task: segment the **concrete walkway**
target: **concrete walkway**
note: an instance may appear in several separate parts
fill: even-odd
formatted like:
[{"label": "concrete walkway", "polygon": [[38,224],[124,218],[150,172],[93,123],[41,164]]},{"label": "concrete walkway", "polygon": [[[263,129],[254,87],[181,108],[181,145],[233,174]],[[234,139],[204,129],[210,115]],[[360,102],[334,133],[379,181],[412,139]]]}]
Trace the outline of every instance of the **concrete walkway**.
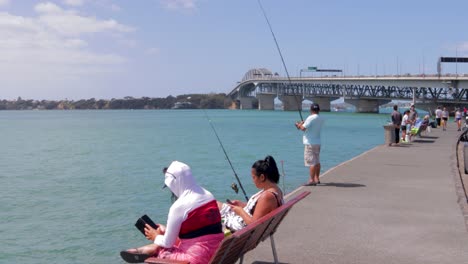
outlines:
[{"label": "concrete walkway", "polygon": [[[383,264],[387,263],[410,264],[420,263],[449,264],[468,264],[468,235],[462,213],[458,204],[450,162],[454,152],[454,142],[458,133],[452,121],[447,132],[434,128],[430,134],[405,146],[395,147],[379,146],[366,153],[327,172],[321,179],[323,185],[314,187],[302,187],[295,191],[312,190],[311,194],[293,208],[276,233],[275,238],[279,259],[282,263],[341,263],[345,264],[356,263]],[[258,263],[273,262],[269,239],[265,241],[244,257],[245,263]]]}]

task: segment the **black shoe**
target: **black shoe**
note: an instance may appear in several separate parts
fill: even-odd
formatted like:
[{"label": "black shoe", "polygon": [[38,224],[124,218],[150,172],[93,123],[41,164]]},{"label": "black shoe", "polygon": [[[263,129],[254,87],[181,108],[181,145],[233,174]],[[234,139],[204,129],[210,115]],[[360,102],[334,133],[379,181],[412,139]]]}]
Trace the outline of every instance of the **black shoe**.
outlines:
[{"label": "black shoe", "polygon": [[150,257],[150,255],[146,254],[129,252],[127,251],[121,251],[120,254],[123,260],[124,260],[129,263],[143,263],[146,259]]}]

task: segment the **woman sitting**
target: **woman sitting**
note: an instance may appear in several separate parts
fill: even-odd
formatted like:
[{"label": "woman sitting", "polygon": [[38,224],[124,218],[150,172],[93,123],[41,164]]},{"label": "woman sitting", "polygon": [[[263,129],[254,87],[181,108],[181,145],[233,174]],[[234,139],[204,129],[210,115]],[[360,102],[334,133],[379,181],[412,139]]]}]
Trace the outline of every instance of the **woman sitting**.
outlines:
[{"label": "woman sitting", "polygon": [[217,202],[223,219],[225,227],[229,229],[233,232],[237,231],[265,215],[269,213],[283,204],[283,193],[277,184],[280,177],[276,163],[273,157],[268,156],[263,160],[257,160],[252,166],[251,173],[253,182],[260,191],[252,196],[247,203],[236,200],[226,203]]},{"label": "woman sitting", "polygon": [[147,224],[145,228],[145,234],[148,240],[155,242],[139,248],[126,250],[121,252],[121,257],[126,261],[132,263],[142,262],[147,258],[151,256],[156,256],[159,258],[186,261],[195,264],[208,263],[224,237],[222,230],[221,217],[215,198],[211,193],[198,185],[193,178],[190,167],[182,162],[174,161],[165,171],[165,184],[177,198],[173,205],[170,208],[167,220],[167,227],[160,225],[156,230]]}]

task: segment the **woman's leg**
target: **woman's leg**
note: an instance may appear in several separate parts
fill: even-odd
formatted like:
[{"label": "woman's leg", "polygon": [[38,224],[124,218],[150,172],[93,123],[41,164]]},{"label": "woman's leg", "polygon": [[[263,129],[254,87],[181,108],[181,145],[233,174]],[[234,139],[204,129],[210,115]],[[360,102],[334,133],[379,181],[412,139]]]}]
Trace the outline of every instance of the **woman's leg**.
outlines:
[{"label": "woman's leg", "polygon": [[131,249],[127,250],[127,252],[134,253],[143,254],[147,254],[152,256],[157,255],[158,251],[159,253],[160,248],[158,245],[154,244],[149,244],[135,249]]}]

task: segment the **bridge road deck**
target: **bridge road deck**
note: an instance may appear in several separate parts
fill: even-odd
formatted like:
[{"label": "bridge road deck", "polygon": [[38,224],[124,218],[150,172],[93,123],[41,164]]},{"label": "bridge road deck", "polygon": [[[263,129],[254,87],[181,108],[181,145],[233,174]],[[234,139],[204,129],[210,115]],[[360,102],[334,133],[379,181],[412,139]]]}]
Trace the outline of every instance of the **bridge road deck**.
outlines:
[{"label": "bridge road deck", "polygon": [[[457,201],[453,176],[450,162],[453,154],[454,141],[457,135],[455,124],[450,121],[448,130],[434,129],[426,138],[418,139],[407,147],[395,147],[379,146],[360,156],[331,170],[321,178],[322,186],[310,187],[302,187],[298,189],[309,189],[313,192],[293,208],[275,235],[275,240],[280,263],[324,263],[343,264],[356,263],[383,264],[387,263],[410,264],[420,263],[449,264],[461,263],[468,264],[468,234],[462,213]],[[264,241],[254,250],[245,256],[245,263],[271,263],[273,260],[269,241]],[[304,175],[298,176],[307,179],[307,172],[304,168]]]}]

